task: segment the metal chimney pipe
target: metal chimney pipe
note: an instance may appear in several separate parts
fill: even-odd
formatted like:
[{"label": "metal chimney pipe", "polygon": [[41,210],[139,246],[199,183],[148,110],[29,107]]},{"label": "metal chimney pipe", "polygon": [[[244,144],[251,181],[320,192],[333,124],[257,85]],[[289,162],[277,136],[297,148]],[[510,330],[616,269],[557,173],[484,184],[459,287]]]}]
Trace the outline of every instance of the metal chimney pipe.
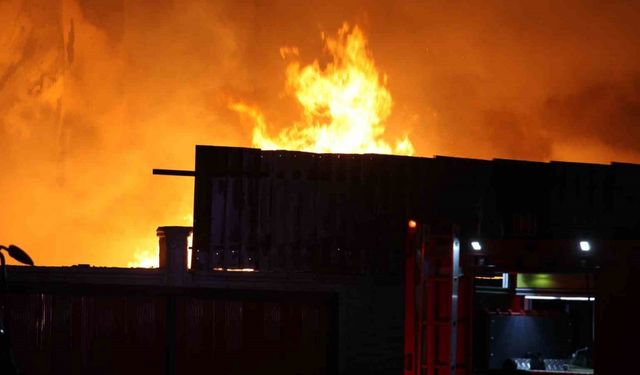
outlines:
[{"label": "metal chimney pipe", "polygon": [[159,267],[166,270],[166,280],[168,285],[183,285],[187,280],[187,261],[188,238],[192,231],[192,227],[170,226],[166,226],[157,228],[157,235],[159,239]]}]

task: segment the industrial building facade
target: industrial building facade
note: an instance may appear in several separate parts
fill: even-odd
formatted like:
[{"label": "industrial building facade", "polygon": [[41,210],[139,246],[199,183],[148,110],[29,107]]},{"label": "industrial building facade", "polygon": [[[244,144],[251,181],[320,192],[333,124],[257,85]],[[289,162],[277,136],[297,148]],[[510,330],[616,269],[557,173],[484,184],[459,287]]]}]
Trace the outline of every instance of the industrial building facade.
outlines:
[{"label": "industrial building facade", "polygon": [[[424,158],[378,155],[319,154],[206,146],[196,146],[196,156],[192,270],[187,269],[187,239],[192,228],[160,227],[160,270],[67,267],[11,268],[10,272],[9,318],[17,361],[37,373],[136,373],[142,370],[155,373],[183,373],[186,368],[224,374],[270,373],[291,374],[465,374],[493,372],[502,362],[502,355],[521,358],[492,337],[494,329],[506,330],[511,320],[532,318],[543,325],[544,335],[572,326],[547,359],[566,356],[587,344],[592,352],[596,374],[609,374],[626,369],[625,357],[634,350],[619,343],[624,334],[640,331],[633,312],[639,284],[631,275],[640,268],[640,166],[625,164],[542,163],[505,160],[490,161],[443,157]],[[552,275],[546,285],[531,282],[537,275]],[[562,302],[586,298],[587,306]],[[534,302],[536,297],[548,297],[558,302]],[[589,243],[589,251],[580,248],[582,242]]]}]

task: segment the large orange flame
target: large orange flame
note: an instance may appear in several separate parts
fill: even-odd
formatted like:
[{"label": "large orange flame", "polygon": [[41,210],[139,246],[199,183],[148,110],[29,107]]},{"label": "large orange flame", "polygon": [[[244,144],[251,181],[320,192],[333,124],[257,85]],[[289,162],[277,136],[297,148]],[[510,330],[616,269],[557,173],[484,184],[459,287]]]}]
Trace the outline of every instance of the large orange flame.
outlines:
[{"label": "large orange flame", "polygon": [[366,37],[358,26],[351,27],[346,23],[339,29],[336,39],[322,35],[325,48],[332,60],[323,70],[317,60],[311,64],[303,67],[297,59],[298,48],[281,48],[282,58],[291,57],[295,60],[288,65],[286,73],[287,77],[286,85],[289,92],[294,95],[303,108],[303,115],[301,120],[292,126],[284,129],[274,137],[269,136],[267,122],[262,112],[257,108],[242,102],[232,102],[230,108],[253,119],[255,123],[253,131],[253,145],[262,149],[281,149],[336,153],[390,153],[410,155],[414,154],[414,148],[407,136],[400,140],[392,147],[382,138],[385,130],[384,122],[390,116],[392,105],[392,97],[387,87],[387,77],[378,73],[372,57],[368,50]]}]

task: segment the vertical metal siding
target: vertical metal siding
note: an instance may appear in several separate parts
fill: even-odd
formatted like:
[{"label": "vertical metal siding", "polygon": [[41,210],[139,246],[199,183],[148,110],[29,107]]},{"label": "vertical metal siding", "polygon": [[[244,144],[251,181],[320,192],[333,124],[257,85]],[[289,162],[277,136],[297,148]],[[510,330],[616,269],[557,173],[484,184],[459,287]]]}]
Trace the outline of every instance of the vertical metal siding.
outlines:
[{"label": "vertical metal siding", "polygon": [[[32,293],[11,293],[8,299],[8,322],[17,363],[24,374],[167,374],[167,297],[83,295]],[[201,297],[176,297],[175,327],[176,331],[175,366],[177,373],[201,372],[204,368],[212,374],[330,374],[329,344],[332,331],[330,319],[331,308],[326,299],[299,301],[282,298],[272,300],[266,295],[256,291],[251,298],[230,300]]]}]

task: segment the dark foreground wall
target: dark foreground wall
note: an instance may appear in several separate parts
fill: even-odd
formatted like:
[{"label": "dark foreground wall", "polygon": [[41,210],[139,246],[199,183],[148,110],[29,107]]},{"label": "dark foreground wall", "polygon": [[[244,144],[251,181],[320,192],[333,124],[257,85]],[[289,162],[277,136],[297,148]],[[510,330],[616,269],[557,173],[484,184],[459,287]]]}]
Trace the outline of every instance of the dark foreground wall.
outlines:
[{"label": "dark foreground wall", "polygon": [[[126,269],[91,267],[9,267],[8,324],[12,334],[16,359],[25,374],[140,374],[177,374],[189,371],[205,371],[212,374],[333,374],[343,373],[394,374],[402,370],[403,294],[401,283],[387,277],[326,276],[297,274],[182,271],[183,276],[176,278],[168,275],[169,269]],[[180,278],[182,286],[172,286],[170,282]]]},{"label": "dark foreground wall", "polygon": [[640,321],[638,312],[640,311],[640,245],[636,244],[635,246],[626,246],[618,250],[618,256],[607,261],[596,274],[596,319],[595,370],[596,374],[634,374],[638,372],[637,362],[638,356],[638,339],[640,335]]},{"label": "dark foreground wall", "polygon": [[174,374],[187,373],[234,374],[332,374],[337,372],[336,343],[336,305],[331,294],[317,293],[223,292],[176,290],[157,288],[95,287],[86,288],[72,285],[65,289],[13,292],[8,297],[8,326],[12,335],[15,357],[23,374]]},{"label": "dark foreground wall", "polygon": [[116,373],[133,374],[145,371],[154,374],[164,374],[166,355],[166,307],[162,298],[148,297],[103,296],[38,293],[22,294],[11,294],[8,299],[7,325],[12,336],[13,349],[18,366],[25,374],[112,374]]}]

